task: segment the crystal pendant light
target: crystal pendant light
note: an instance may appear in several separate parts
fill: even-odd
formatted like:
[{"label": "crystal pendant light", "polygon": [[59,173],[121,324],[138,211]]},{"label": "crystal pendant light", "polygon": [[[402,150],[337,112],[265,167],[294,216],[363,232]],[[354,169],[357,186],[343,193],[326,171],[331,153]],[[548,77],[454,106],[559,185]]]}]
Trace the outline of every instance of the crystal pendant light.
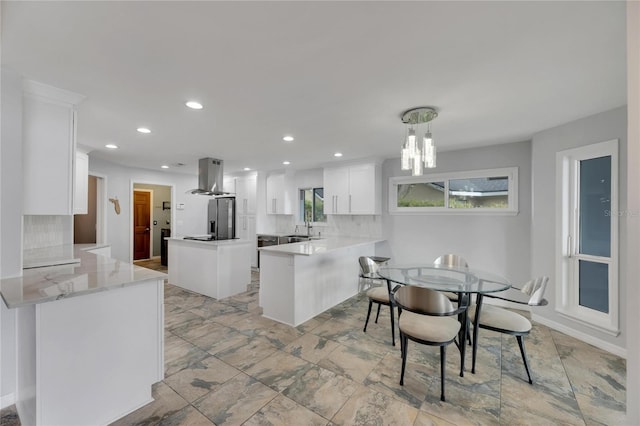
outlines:
[{"label": "crystal pendant light", "polygon": [[[432,108],[426,107],[421,107],[406,111],[402,116],[402,122],[406,124],[408,128],[407,134],[401,150],[401,170],[411,170],[412,176],[419,176],[423,174],[425,168],[436,168],[436,149],[431,132],[430,125],[430,121],[437,117],[438,113]],[[422,139],[421,143],[416,140],[416,129],[419,125],[427,122],[427,130]]]}]

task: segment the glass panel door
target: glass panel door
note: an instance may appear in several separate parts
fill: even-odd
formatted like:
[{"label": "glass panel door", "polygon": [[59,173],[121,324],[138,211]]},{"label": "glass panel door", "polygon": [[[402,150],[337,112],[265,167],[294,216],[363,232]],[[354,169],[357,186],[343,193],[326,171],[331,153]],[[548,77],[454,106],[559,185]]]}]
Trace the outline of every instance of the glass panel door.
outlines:
[{"label": "glass panel door", "polygon": [[578,204],[578,252],[576,256],[578,277],[578,301],[579,305],[605,313],[609,312],[609,265],[611,258],[611,156],[604,156],[579,161]]}]

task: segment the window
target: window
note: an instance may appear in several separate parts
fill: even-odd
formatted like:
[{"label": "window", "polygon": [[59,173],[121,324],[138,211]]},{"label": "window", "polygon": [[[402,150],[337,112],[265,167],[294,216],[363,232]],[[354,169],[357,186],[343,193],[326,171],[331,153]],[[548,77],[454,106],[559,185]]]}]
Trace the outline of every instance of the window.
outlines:
[{"label": "window", "polygon": [[473,213],[496,214],[517,214],[517,168],[508,168],[412,177],[396,177],[390,178],[389,198],[389,210],[391,214],[410,213]]},{"label": "window", "polygon": [[557,248],[558,278],[556,310],[562,314],[594,328],[616,336],[619,332],[618,310],[617,253],[618,218],[620,213],[617,209],[618,179],[618,144],[616,140],[559,152],[557,156],[557,175],[558,225],[560,230],[556,243]]},{"label": "window", "polygon": [[310,188],[306,189],[300,189],[299,204],[299,220],[302,222],[310,221],[311,222],[326,222],[326,217],[324,213],[324,192],[323,188]]}]

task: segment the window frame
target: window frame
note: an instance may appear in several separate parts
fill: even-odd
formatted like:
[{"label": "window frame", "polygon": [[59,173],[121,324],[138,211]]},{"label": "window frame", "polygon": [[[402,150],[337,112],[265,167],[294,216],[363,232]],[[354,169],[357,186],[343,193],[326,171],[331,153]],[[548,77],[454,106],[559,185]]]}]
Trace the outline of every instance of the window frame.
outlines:
[{"label": "window frame", "polygon": [[[501,168],[432,174],[425,174],[421,176],[402,176],[389,178],[388,207],[389,213],[393,215],[410,214],[467,215],[515,215],[519,214],[518,203],[518,167]],[[504,176],[508,177],[508,206],[504,208],[449,208],[449,181],[460,179],[487,178]],[[399,184],[424,183],[431,183],[434,182],[444,182],[444,207],[398,207],[397,202],[397,189]]]},{"label": "window frame", "polygon": [[[301,194],[305,191],[311,190],[313,195],[312,206],[313,211],[311,215],[315,216],[316,207],[315,196],[315,191],[318,189],[322,189],[324,195],[324,186],[313,186],[309,187],[302,187],[298,188],[298,198],[297,196],[298,213],[296,218],[296,222],[298,225],[306,223],[303,216],[305,210],[300,208],[301,204]],[[313,225],[317,224],[320,225],[327,224],[327,215],[325,214],[323,209],[320,210],[326,221],[318,221],[312,220],[310,223]]]},{"label": "window frame", "polygon": [[[616,139],[562,151],[556,153],[556,282],[556,298],[555,309],[560,315],[602,332],[615,336],[620,335],[619,267],[619,217],[623,212],[619,212],[619,141]],[[579,211],[579,162],[604,156],[611,156],[611,195],[610,206],[611,228],[611,250],[609,258],[579,253]],[[579,281],[578,269],[580,260],[608,264],[608,289],[609,307],[606,313],[580,305],[579,300]]]}]

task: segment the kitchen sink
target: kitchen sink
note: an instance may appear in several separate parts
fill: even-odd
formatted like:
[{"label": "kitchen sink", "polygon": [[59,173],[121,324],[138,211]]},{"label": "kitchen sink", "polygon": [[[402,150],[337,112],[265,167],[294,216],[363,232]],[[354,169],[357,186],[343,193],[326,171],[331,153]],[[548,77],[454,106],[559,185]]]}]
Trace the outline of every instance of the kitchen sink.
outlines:
[{"label": "kitchen sink", "polygon": [[281,244],[284,243],[290,243],[305,242],[307,241],[320,239],[321,238],[315,236],[297,235],[289,235],[281,237],[282,239],[286,239],[286,242],[281,242]]}]

